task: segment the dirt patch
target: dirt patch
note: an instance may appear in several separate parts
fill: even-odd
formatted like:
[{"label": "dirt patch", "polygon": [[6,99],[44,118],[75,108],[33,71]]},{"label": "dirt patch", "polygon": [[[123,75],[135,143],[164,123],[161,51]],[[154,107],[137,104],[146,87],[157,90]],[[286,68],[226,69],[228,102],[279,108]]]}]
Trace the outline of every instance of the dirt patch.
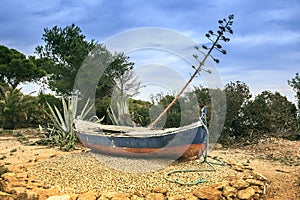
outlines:
[{"label": "dirt patch", "polygon": [[257,144],[252,144],[244,147],[234,148],[221,149],[212,151],[211,154],[217,156],[234,161],[239,162],[248,162],[251,167],[256,171],[261,174],[267,177],[270,182],[270,185],[267,191],[267,199],[276,199],[280,200],[287,199],[300,199],[300,141],[291,141],[279,138],[267,138],[259,140]]},{"label": "dirt patch", "polygon": [[37,135],[37,131],[28,129],[24,129],[16,131],[10,132],[6,132],[0,135],[0,165],[4,165],[9,168],[13,166],[21,164],[25,166],[29,166],[38,161],[49,157],[53,157],[69,153],[61,151],[57,148],[51,148],[47,146],[30,145],[41,138],[41,135]]}]

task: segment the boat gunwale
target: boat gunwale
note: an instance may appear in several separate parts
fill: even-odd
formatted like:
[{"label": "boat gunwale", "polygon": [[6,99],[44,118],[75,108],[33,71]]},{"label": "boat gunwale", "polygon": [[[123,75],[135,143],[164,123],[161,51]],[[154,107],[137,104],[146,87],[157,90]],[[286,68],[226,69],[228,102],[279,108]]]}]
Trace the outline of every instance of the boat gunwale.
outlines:
[{"label": "boat gunwale", "polygon": [[[196,128],[203,127],[203,125],[199,121],[188,125],[176,128],[170,128],[157,130],[153,129],[149,129],[142,127],[135,127],[117,126],[111,125],[112,128],[113,127],[118,127],[118,129],[124,127],[124,129],[131,129],[134,131],[129,132],[117,130],[111,130],[113,131],[117,131],[112,133],[107,132],[106,133],[104,129],[101,129],[101,124],[98,124],[98,127],[94,127],[90,128],[87,127],[83,129],[78,126],[76,126],[76,121],[75,124],[75,130],[76,134],[80,134],[91,135],[97,136],[110,137],[139,138],[159,137],[164,136],[175,134],[177,134],[181,132]],[[94,125],[97,123],[84,121],[85,123],[94,124]],[[139,129],[144,129],[144,131],[139,131]],[[103,125],[106,127],[111,126],[109,125]]]}]

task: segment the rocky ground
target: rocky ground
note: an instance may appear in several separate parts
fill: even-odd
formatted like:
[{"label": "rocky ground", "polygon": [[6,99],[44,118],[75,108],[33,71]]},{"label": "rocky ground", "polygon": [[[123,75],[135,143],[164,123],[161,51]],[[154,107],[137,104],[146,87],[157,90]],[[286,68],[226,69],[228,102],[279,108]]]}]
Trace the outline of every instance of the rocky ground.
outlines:
[{"label": "rocky ground", "polygon": [[[210,154],[209,161],[214,162],[213,157],[221,158],[226,164],[225,166],[215,165],[216,171],[166,174],[172,170],[193,169],[213,169],[207,164],[201,164],[200,160],[175,162],[163,160],[138,160],[112,157],[100,155],[96,156],[89,153],[84,148],[71,152],[62,152],[57,149],[43,146],[28,145],[41,137],[35,131],[27,130],[19,130],[12,133],[0,133],[0,173],[3,174],[0,180],[0,199],[102,199],[145,199],[149,200],[171,199],[175,200],[194,199],[278,199],[283,200],[300,199],[300,141],[291,141],[273,138],[259,140],[257,144],[236,148],[225,148],[218,145]],[[172,182],[177,179],[183,183],[191,183],[200,179],[209,181],[195,185],[182,185]]]}]

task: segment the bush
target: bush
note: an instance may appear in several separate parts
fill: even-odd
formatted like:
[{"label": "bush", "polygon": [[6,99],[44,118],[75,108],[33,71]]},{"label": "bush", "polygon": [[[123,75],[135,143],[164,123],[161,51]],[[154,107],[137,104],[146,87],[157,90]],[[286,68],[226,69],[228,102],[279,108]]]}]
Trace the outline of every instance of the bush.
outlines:
[{"label": "bush", "polygon": [[274,136],[280,137],[295,138],[297,131],[297,110],[295,105],[287,100],[288,99],[277,92],[273,93],[268,91],[263,91],[262,93],[255,97],[255,99],[248,104],[245,109],[245,124],[250,132],[251,129],[253,136],[257,136],[261,134],[268,134]]},{"label": "bush", "polygon": [[14,129],[18,127],[21,127],[28,123],[28,119],[30,122],[30,117],[31,117],[30,113],[35,110],[35,111],[38,110],[36,103],[34,98],[28,95],[24,95],[20,90],[15,88],[9,87],[6,90],[4,87],[0,86],[0,117],[1,127],[4,129]]}]

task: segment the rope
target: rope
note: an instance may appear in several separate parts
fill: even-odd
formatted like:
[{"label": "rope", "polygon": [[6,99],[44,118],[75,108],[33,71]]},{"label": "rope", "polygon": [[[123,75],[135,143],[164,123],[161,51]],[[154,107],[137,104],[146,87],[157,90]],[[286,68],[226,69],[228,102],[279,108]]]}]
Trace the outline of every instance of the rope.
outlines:
[{"label": "rope", "polygon": [[225,166],[225,163],[218,158],[214,158],[212,159],[219,161],[217,162],[208,162],[207,159],[201,162],[202,163],[206,163],[209,165],[210,169],[196,169],[178,170],[173,170],[166,173],[164,178],[166,179],[164,180],[182,185],[188,185],[186,186],[192,185],[196,185],[200,183],[204,183],[209,181],[207,180],[206,180],[201,177],[197,180],[193,182],[184,182],[178,179],[179,178],[173,179],[172,179],[168,177],[172,174],[180,173],[199,172],[199,174],[202,172],[215,172],[216,170],[217,169],[213,166],[216,165]]},{"label": "rope", "polygon": [[167,181],[175,183],[182,185],[190,186],[191,185],[196,185],[200,183],[204,183],[209,181],[207,180],[206,180],[201,177],[197,180],[193,182],[184,182],[178,179],[178,178],[174,179],[170,179],[169,176],[172,174],[180,173],[199,172],[199,174],[202,172],[215,172],[216,170],[217,169],[213,166],[216,165],[225,166],[225,163],[220,159],[216,157],[212,159],[219,161],[217,162],[208,162],[207,159],[208,154],[209,136],[209,132],[205,122],[204,123],[201,117],[199,120],[201,124],[205,129],[207,133],[206,140],[206,147],[204,153],[203,151],[201,155],[199,158],[200,160],[201,156],[202,156],[204,160],[200,162],[202,163],[206,163],[209,165],[210,169],[196,169],[178,170],[173,170],[166,173],[164,177]]}]

